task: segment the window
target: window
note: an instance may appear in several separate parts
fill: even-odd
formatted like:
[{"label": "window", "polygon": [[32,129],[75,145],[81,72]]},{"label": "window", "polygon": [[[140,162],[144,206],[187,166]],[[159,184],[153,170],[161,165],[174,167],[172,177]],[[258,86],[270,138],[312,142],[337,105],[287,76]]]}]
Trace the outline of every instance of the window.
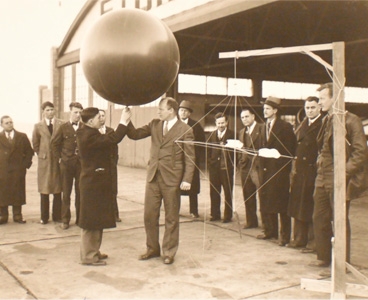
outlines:
[{"label": "window", "polygon": [[63,75],[64,73],[63,80],[63,100],[64,112],[68,112],[69,110],[69,105],[72,101],[72,66],[67,66],[63,68]]}]

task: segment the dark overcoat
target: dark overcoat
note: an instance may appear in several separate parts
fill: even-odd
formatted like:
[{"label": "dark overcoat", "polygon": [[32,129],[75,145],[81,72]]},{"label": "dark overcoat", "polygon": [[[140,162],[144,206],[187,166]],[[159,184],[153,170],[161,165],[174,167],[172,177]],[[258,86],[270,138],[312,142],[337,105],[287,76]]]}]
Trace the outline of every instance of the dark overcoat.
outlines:
[{"label": "dark overcoat", "polygon": [[[345,146],[346,154],[346,178],[347,186],[346,197],[348,201],[354,199],[361,197],[362,195],[366,193],[368,186],[368,158],[367,141],[365,136],[360,118],[354,114],[346,112],[345,116],[346,142]],[[317,145],[319,150],[321,150],[324,142],[324,132],[327,131],[327,137],[332,156],[333,158],[333,126],[328,126],[328,114],[323,121],[321,129],[317,137]],[[318,166],[318,159],[317,162],[317,166],[321,172],[325,174],[323,181],[324,184],[333,187],[333,174],[334,170],[325,170],[323,165]],[[319,179],[317,175],[316,184]],[[332,117],[329,122],[333,122]]]},{"label": "dark overcoat", "polygon": [[[119,149],[117,144],[113,144],[112,146],[111,144],[111,149],[110,156],[111,164],[112,182],[111,180],[113,194],[116,195],[117,195],[118,191],[118,175],[117,166],[119,158]],[[114,132],[113,128],[109,127],[106,126],[106,134],[108,134],[112,132]]]},{"label": "dark overcoat", "polygon": [[29,140],[26,134],[14,130],[14,135],[12,143],[9,142],[3,130],[0,134],[0,206],[16,205],[18,206],[26,204],[26,191],[25,193],[26,184],[25,180],[26,176],[26,169],[30,168],[32,164],[32,158],[34,153]]},{"label": "dark overcoat", "polygon": [[[191,185],[191,188],[189,192],[187,191],[181,190],[181,195],[196,194],[200,193],[200,167],[204,162],[205,154],[205,150],[204,145],[196,145],[194,146],[195,152],[195,161],[196,167],[194,171],[193,178]],[[194,141],[204,143],[205,141],[205,136],[204,131],[202,127],[199,122],[196,122],[195,120],[188,118],[188,125],[192,128],[194,136]]]},{"label": "dark overcoat", "polygon": [[317,136],[321,127],[323,115],[320,115],[309,127],[308,122],[310,121],[306,117],[295,132],[297,140],[297,144],[291,181],[291,188],[288,212],[289,216],[305,222],[312,222],[313,209],[314,207],[313,195],[317,170],[316,162],[318,154],[317,141]]},{"label": "dark overcoat", "polygon": [[275,149],[278,150],[281,155],[290,156],[288,157],[272,158],[260,157],[261,173],[261,187],[259,192],[260,200],[260,209],[262,213],[287,213],[289,197],[290,179],[290,175],[292,158],[288,158],[294,156],[296,143],[296,138],[291,124],[278,118],[277,117],[271,130],[269,140],[266,139],[266,127],[263,128],[262,139],[263,148]]},{"label": "dark overcoat", "polygon": [[113,206],[114,202],[111,183],[113,175],[112,173],[110,153],[112,145],[119,143],[125,135],[127,127],[120,124],[115,131],[108,134],[101,134],[98,129],[92,128],[86,125],[77,130],[77,142],[81,165],[81,172],[79,185],[80,193],[80,213],[78,225],[83,229],[94,230],[101,230],[105,228],[112,228],[116,226]]},{"label": "dark overcoat", "polygon": [[32,135],[32,142],[34,151],[37,155],[38,159],[38,167],[37,174],[38,188],[38,192],[42,194],[56,194],[62,192],[61,182],[60,167],[58,159],[52,154],[51,149],[51,140],[59,128],[64,122],[61,120],[55,118],[53,124],[53,134],[51,135],[45,120],[43,120],[35,125]]}]

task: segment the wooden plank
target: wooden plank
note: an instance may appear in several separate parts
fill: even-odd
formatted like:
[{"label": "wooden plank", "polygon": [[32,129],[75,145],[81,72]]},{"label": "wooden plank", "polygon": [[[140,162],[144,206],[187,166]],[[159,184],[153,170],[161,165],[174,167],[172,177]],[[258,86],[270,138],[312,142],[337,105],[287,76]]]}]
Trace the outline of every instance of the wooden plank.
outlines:
[{"label": "wooden plank", "polygon": [[331,299],[345,299],[346,291],[346,274],[345,270],[346,252],[346,183],[345,140],[345,109],[344,96],[345,74],[345,46],[343,42],[333,43],[333,94],[335,101],[333,107],[333,127],[334,179],[334,240],[333,253],[334,257],[331,268],[332,272],[331,277],[332,284]]},{"label": "wooden plank", "polygon": [[[330,293],[331,291],[331,281],[321,280],[312,279],[308,279],[302,278],[301,281],[301,289],[305,290],[318,292],[325,293]],[[360,297],[367,298],[368,296],[368,286],[364,285],[348,283],[346,285],[346,294],[350,296]]]},{"label": "wooden plank", "polygon": [[242,51],[220,52],[219,55],[219,59],[230,58],[241,58],[255,56],[261,56],[270,55],[285,54],[298,53],[310,51],[317,51],[332,50],[333,44],[321,44],[317,45],[309,45],[289,47],[278,47],[266,49],[250,50],[246,51]]},{"label": "wooden plank", "polygon": [[350,270],[355,277],[362,283],[368,286],[368,278],[361,273],[355,268],[353,266],[346,262],[346,266],[348,270]]}]

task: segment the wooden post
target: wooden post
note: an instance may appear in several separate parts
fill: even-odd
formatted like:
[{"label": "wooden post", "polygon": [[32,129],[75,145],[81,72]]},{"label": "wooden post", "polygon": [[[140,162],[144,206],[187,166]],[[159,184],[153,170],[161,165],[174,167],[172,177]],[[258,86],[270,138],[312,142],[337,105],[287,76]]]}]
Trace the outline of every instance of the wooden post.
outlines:
[{"label": "wooden post", "polygon": [[345,269],[346,253],[346,184],[345,135],[345,111],[344,96],[345,74],[345,51],[343,42],[333,43],[333,93],[335,101],[333,112],[333,133],[334,143],[333,145],[334,157],[334,231],[333,260],[331,265],[332,271],[331,299],[346,299],[346,273]]}]

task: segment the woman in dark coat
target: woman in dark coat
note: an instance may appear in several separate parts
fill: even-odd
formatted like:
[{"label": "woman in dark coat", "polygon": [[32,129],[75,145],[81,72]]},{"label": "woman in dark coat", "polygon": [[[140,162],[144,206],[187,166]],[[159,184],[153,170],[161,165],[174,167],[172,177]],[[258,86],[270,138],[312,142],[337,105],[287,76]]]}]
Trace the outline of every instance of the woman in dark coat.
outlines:
[{"label": "woman in dark coat", "polygon": [[91,107],[85,109],[81,114],[82,120],[86,126],[84,126],[77,131],[77,142],[81,164],[81,171],[79,187],[81,196],[79,225],[82,229],[81,254],[81,263],[87,265],[105,265],[106,263],[100,259],[108,258],[106,254],[101,254],[99,250],[102,240],[102,235],[103,229],[116,227],[114,212],[114,204],[113,193],[111,183],[113,177],[110,158],[111,146],[120,142],[126,134],[126,127],[120,124],[115,131],[108,134],[101,134],[98,129],[101,127],[99,109]]}]

